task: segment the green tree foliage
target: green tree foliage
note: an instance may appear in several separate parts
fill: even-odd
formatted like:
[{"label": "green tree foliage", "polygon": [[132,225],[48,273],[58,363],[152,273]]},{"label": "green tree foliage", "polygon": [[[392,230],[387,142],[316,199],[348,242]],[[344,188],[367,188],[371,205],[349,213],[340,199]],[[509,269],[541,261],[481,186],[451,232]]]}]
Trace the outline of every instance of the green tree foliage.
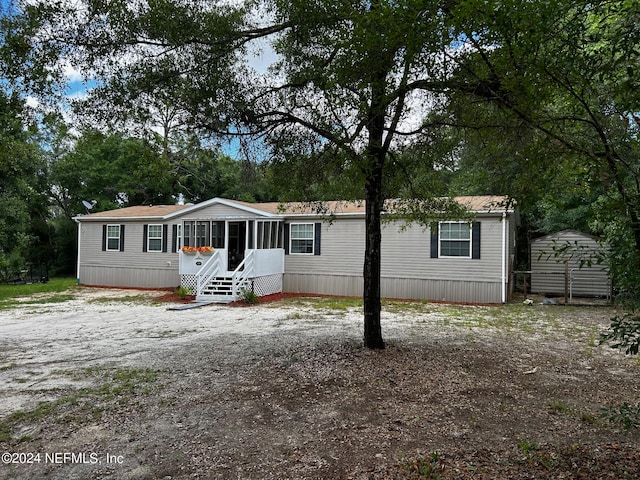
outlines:
[{"label": "green tree foliage", "polygon": [[0,210],[0,280],[6,281],[18,277],[26,261],[39,263],[47,257],[48,232],[46,225],[48,214],[48,200],[43,194],[46,190],[44,179],[44,165],[42,155],[37,145],[37,133],[21,99],[15,94],[9,95],[0,91],[0,202],[2,206]]},{"label": "green tree foliage", "polygon": [[219,146],[211,147],[204,146],[200,140],[193,135],[181,135],[167,146],[167,154],[170,169],[167,173],[173,181],[174,191],[182,194],[186,201],[195,203],[216,197],[221,197],[246,201],[264,201],[271,200],[271,193],[267,185],[266,166],[247,160],[236,160],[221,152]]},{"label": "green tree foliage", "polygon": [[[640,51],[637,47],[640,36],[640,3],[626,0],[589,2],[473,2],[468,18],[458,26],[476,53],[458,70],[458,78],[466,93],[450,104],[453,121],[468,125],[475,120],[475,129],[470,131],[467,147],[474,153],[484,152],[472,161],[476,172],[488,166],[486,180],[505,179],[517,198],[524,198],[531,219],[538,214],[546,218],[536,223],[541,230],[571,225],[602,235],[608,246],[608,259],[620,299],[632,312],[613,319],[610,332],[603,337],[628,353],[637,353],[640,297],[640,96]],[[495,159],[496,169],[486,159]]]},{"label": "green tree foliage", "polygon": [[[96,98],[117,106],[136,103],[143,95],[161,91],[188,116],[192,126],[205,132],[251,133],[261,137],[277,159],[293,167],[302,157],[318,162],[330,157],[322,152],[334,152],[325,178],[318,174],[307,194],[330,193],[333,186],[319,188],[327,179],[334,184],[342,171],[354,186],[349,196],[358,188],[367,205],[365,271],[365,345],[374,348],[383,347],[380,323],[380,220],[385,198],[399,195],[392,180],[409,174],[416,157],[401,154],[426,126],[421,123],[422,105],[430,105],[438,99],[431,93],[444,90],[440,77],[448,72],[444,53],[454,39],[449,37],[447,2],[393,1],[304,2],[296,0],[255,1],[239,6],[203,3],[193,0],[164,0],[153,2],[29,2],[18,21],[6,26],[7,38],[16,57],[36,75],[46,70],[49,79],[61,78],[62,70],[52,61],[64,56],[68,62],[99,77],[102,85],[94,91]],[[279,59],[266,75],[259,75],[248,66],[258,38],[271,45]],[[25,86],[44,91],[37,78],[23,77],[17,68],[11,71]],[[422,190],[431,196],[436,192]]]},{"label": "green tree foliage", "polygon": [[[328,185],[349,197],[357,194],[366,201],[366,221],[364,275],[364,344],[371,348],[383,348],[380,321],[380,268],[381,216],[385,199],[399,196],[398,177],[407,180],[412,158],[410,154],[400,155],[409,142],[423,133],[425,125],[411,120],[409,107],[433,101],[432,93],[444,71],[440,55],[450,44],[444,20],[446,13],[438,2],[403,1],[347,2],[303,2],[296,0],[276,0],[271,3],[275,24],[285,27],[275,39],[274,48],[281,58],[271,72],[279,74],[250,93],[253,99],[250,119],[259,131],[264,132],[276,155],[284,157],[287,165],[294,165],[287,157],[310,159],[303,168],[305,178],[310,180],[307,193],[318,193],[317,185]],[[308,170],[319,163],[328,166],[320,176]],[[348,181],[347,190],[334,180],[339,176]],[[424,192],[429,199],[437,192]]]},{"label": "green tree foliage", "polygon": [[[613,216],[638,253],[640,249],[640,215],[638,167],[638,4],[627,0],[592,2],[545,2],[482,0],[427,2],[419,0],[330,1],[260,0],[238,4],[181,0],[145,2],[60,1],[27,3],[21,16],[4,24],[8,78],[42,93],[50,90],[51,80],[63,78],[62,59],[101,80],[93,96],[106,113],[132,105],[145,105],[148,95],[176,108],[197,132],[253,134],[272,150],[276,164],[271,174],[280,177],[283,169],[303,172],[290,189],[297,195],[362,197],[367,201],[365,273],[365,345],[383,347],[380,325],[380,219],[385,199],[402,195],[433,197],[458,161],[474,166],[472,176],[497,193],[510,193],[547,212],[563,210],[563,203],[553,202],[547,187],[559,190],[573,179],[580,179],[579,187],[565,197],[577,216],[588,215],[591,223],[606,233],[605,212]],[[279,56],[266,75],[249,68],[259,39]],[[592,200],[607,210],[580,212],[580,202]],[[188,181],[199,181],[196,166],[191,166]],[[180,168],[165,154],[169,167]],[[203,191],[195,183],[188,190]]]},{"label": "green tree foliage", "polygon": [[[80,213],[84,211],[81,201],[97,201],[96,211],[131,205],[148,204],[173,203],[170,193],[169,180],[166,174],[168,166],[159,153],[149,144],[141,140],[119,134],[109,135],[93,130],[82,133],[74,149],[51,165],[51,179],[60,193],[60,203],[68,214]],[[63,204],[62,196],[72,204]]]},{"label": "green tree foliage", "polygon": [[[635,254],[627,257],[626,266],[638,271],[637,254],[640,250],[640,146],[638,139],[640,100],[637,42],[639,35],[640,5],[623,0],[610,2],[548,2],[543,4],[527,2],[472,2],[466,20],[458,24],[460,34],[474,51],[456,72],[461,94],[450,103],[451,122],[473,127],[466,135],[467,162],[473,165],[471,172],[492,188],[502,181],[514,196],[533,212],[547,214],[549,219],[539,225],[544,229],[574,221],[618,245],[625,244],[614,238],[622,229],[631,240]],[[634,281],[623,289],[633,288]]]}]

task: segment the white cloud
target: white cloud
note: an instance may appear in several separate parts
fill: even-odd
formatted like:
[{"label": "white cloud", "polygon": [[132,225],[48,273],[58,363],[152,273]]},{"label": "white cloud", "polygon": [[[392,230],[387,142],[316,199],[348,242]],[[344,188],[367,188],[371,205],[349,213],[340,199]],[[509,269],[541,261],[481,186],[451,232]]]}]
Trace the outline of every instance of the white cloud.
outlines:
[{"label": "white cloud", "polygon": [[80,70],[72,66],[69,62],[65,60],[62,66],[64,75],[68,82],[72,83],[73,82],[79,82],[83,81],[85,77]]},{"label": "white cloud", "polygon": [[26,106],[30,108],[37,109],[40,105],[40,101],[35,97],[31,96],[27,96],[25,100],[25,102]]}]

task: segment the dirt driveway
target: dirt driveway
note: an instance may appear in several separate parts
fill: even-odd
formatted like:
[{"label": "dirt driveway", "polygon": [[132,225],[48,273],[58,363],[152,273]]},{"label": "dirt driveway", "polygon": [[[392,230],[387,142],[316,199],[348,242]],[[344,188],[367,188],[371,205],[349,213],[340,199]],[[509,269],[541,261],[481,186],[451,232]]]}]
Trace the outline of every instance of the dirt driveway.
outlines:
[{"label": "dirt driveway", "polygon": [[210,306],[182,311],[168,310],[169,304],[150,301],[158,293],[78,288],[73,299],[50,303],[45,299],[0,313],[0,479],[199,479],[538,478],[639,478],[640,435],[625,431],[600,416],[601,407],[640,402],[640,364],[596,343],[613,312],[601,307],[522,306],[480,307],[392,302],[384,306],[383,333],[389,347],[382,352],[361,349],[362,321],[360,308],[344,302],[322,299],[294,299],[248,307]]}]

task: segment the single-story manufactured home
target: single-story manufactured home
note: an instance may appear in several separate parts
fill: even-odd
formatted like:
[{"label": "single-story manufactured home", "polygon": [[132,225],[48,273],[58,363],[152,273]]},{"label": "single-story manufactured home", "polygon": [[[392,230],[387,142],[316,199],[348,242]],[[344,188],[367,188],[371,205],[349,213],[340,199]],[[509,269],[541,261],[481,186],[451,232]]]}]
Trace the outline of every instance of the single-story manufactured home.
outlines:
[{"label": "single-story manufactured home", "polygon": [[[78,244],[77,276],[79,285],[158,288],[183,286],[194,291],[198,299],[226,302],[240,298],[243,289],[262,295],[285,292],[354,296],[362,296],[365,241],[365,202],[327,202],[331,219],[300,203],[250,203],[220,198],[215,198],[198,204],[137,206],[77,216]],[[504,303],[508,300],[510,286],[509,275],[515,249],[515,209],[505,196],[477,196],[455,198],[473,214],[472,220],[434,222],[430,227],[396,220],[385,222],[382,229],[381,295],[386,298],[396,298],[478,303]]]}]

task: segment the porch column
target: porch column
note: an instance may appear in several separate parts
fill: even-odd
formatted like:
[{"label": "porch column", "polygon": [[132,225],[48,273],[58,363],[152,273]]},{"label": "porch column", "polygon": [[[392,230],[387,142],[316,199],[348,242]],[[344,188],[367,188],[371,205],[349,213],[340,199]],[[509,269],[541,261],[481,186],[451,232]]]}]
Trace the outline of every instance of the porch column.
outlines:
[{"label": "porch column", "polygon": [[253,243],[254,249],[257,249],[258,244],[257,241],[258,224],[258,220],[256,219],[257,220],[253,220],[254,224],[253,233]]},{"label": "porch column", "polygon": [[249,248],[249,243],[250,245],[249,239],[250,225],[249,227],[250,221],[251,220],[246,220],[245,223],[245,255],[246,257],[246,252]]}]

